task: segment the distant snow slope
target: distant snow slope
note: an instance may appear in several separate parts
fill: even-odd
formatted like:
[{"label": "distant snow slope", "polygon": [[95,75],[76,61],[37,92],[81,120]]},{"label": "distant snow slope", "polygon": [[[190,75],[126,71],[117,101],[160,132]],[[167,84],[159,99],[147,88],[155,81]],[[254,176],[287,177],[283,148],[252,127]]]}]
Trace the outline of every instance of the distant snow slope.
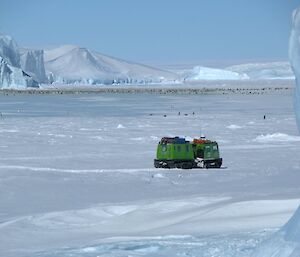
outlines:
[{"label": "distant snow slope", "polygon": [[226,68],[226,70],[234,72],[241,74],[245,74],[251,79],[294,79],[294,75],[289,62],[271,62],[267,63],[250,63],[232,66]]},{"label": "distant snow slope", "polygon": [[122,60],[104,55],[79,46],[66,45],[50,50],[45,50],[44,57],[46,70],[53,82],[65,83],[96,84],[128,83],[148,83],[175,82],[179,77],[174,73]]},{"label": "distant snow slope", "polygon": [[[283,228],[279,232],[275,234],[267,241],[262,244],[257,250],[252,257],[300,257],[300,206],[293,216]],[[299,40],[300,34],[300,7],[294,11],[293,18],[293,24],[292,31],[290,39],[290,58],[292,66],[296,76],[295,109],[298,125],[299,130],[300,128],[300,81],[299,83],[300,75],[300,44]]]},{"label": "distant snow slope", "polygon": [[38,83],[25,71],[21,67],[20,59],[20,55],[18,47],[15,41],[9,36],[0,34],[0,88],[16,88],[37,87]]}]

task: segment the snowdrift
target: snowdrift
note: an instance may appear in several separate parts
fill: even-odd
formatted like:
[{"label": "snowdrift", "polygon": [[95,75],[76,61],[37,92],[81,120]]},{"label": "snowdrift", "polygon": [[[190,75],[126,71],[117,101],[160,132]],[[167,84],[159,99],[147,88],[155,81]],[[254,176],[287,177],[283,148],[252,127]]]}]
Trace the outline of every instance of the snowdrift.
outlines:
[{"label": "snowdrift", "polygon": [[[277,233],[273,235],[270,239],[262,244],[253,255],[253,257],[300,257],[300,206],[295,213],[285,226]],[[293,14],[293,25],[290,40],[290,59],[292,67],[296,77],[295,104],[295,111],[297,118],[298,127],[300,130],[300,44],[299,40],[300,34],[300,6]]]},{"label": "snowdrift", "polygon": [[253,141],[262,143],[279,142],[293,142],[300,141],[300,137],[298,136],[293,136],[282,133],[276,133],[272,134],[269,134],[257,136]]}]

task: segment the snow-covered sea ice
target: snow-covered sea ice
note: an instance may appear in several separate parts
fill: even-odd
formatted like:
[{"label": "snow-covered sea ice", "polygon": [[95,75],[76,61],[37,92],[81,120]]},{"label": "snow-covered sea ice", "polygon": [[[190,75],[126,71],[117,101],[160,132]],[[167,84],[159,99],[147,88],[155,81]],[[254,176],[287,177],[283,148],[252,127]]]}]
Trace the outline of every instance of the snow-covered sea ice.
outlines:
[{"label": "snow-covered sea ice", "polygon": [[[290,139],[298,136],[293,112],[292,97],[287,91],[278,94],[252,95],[183,95],[115,94],[18,95],[1,95],[0,107],[2,114],[0,136],[1,145],[0,150],[0,249],[1,255],[9,257],[46,256],[69,256],[75,252],[78,256],[104,256],[145,255],[168,256],[176,252],[193,256],[223,256],[248,256],[260,241],[286,222],[299,204],[300,189],[298,183],[300,179],[298,162],[300,141]],[[185,136],[189,138],[198,137],[202,134],[218,141],[224,162],[222,169],[184,171],[154,169],[153,164],[157,143],[162,136]],[[285,135],[279,140],[259,142],[254,139],[262,135],[279,135]],[[232,124],[239,125],[241,129],[227,129]],[[178,115],[179,110],[182,114],[195,112],[195,115]],[[264,113],[268,113],[268,119],[263,119]],[[289,162],[282,162],[283,158],[288,158]],[[124,128],[118,129],[120,123]]]}]

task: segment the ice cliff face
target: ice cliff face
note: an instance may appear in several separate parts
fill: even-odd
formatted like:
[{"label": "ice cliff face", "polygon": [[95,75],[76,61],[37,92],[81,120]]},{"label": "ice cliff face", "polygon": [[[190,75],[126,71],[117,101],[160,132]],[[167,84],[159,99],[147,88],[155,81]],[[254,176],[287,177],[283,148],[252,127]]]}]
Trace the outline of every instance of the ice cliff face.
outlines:
[{"label": "ice cliff face", "polygon": [[20,56],[18,51],[18,47],[15,41],[9,36],[0,34],[0,56],[6,60],[7,64],[8,64],[15,67],[20,67]]},{"label": "ice cliff face", "polygon": [[33,79],[33,77],[26,72],[21,68],[21,63],[19,50],[17,45],[14,40],[10,37],[5,35],[0,35],[0,88],[19,88],[34,87],[38,87],[38,82]]},{"label": "ice cliff face", "polygon": [[20,61],[22,69],[40,83],[46,83],[47,79],[44,64],[44,54],[43,50],[40,50],[26,49],[23,48],[19,50],[20,52]]},{"label": "ice cliff face", "polygon": [[[270,238],[270,239],[261,245],[254,254],[253,257],[300,257],[300,206],[295,213],[285,226],[283,226],[281,230]],[[291,65],[296,77],[295,102],[295,111],[299,130],[300,132],[300,6],[293,14],[293,21],[292,30],[290,38],[290,43],[289,52]]]}]

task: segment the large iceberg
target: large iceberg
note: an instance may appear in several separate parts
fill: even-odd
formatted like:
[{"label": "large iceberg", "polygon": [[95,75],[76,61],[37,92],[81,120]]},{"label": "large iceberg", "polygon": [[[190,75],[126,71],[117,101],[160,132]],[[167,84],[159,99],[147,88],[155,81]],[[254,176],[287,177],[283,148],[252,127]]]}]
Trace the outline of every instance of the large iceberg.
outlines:
[{"label": "large iceberg", "polygon": [[219,69],[200,66],[195,66],[191,71],[187,71],[183,74],[184,78],[184,81],[189,82],[197,81],[202,80],[233,80],[248,79],[249,77],[245,74],[227,70],[223,69]]},{"label": "large iceberg", "polygon": [[[295,213],[285,226],[278,232],[273,235],[270,239],[262,244],[257,250],[252,257],[300,257],[300,206]],[[293,21],[292,30],[290,38],[290,42],[289,53],[291,64],[296,77],[295,102],[295,112],[299,130],[300,130],[300,6],[293,14]]]},{"label": "large iceberg", "polygon": [[38,82],[28,73],[21,68],[21,60],[19,50],[17,45],[15,41],[9,36],[4,35],[0,35],[0,88],[18,88],[35,87],[39,86]]},{"label": "large iceberg", "polygon": [[189,82],[195,82],[203,80],[275,80],[294,80],[295,78],[293,71],[289,62],[269,62],[265,63],[248,63],[231,66],[222,69],[212,68],[201,66],[196,66],[192,69],[188,70],[185,70],[180,73],[184,81]]}]

